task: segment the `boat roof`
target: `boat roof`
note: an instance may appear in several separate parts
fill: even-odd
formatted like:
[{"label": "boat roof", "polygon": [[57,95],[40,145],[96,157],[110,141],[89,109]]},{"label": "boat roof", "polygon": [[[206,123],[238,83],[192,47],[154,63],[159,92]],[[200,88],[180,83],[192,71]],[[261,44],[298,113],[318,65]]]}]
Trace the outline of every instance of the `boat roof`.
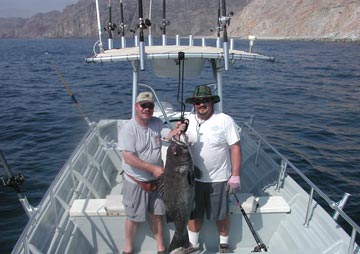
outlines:
[{"label": "boat roof", "polygon": [[[147,60],[156,59],[178,59],[178,53],[181,52],[185,53],[185,58],[188,59],[192,58],[199,59],[224,59],[224,55],[223,48],[220,48],[208,46],[185,46],[170,45],[166,46],[145,46],[145,56]],[[116,62],[121,61],[131,61],[140,60],[139,47],[129,47],[125,48],[115,49],[106,50],[102,52],[98,53],[91,57],[86,58],[86,62],[91,63]],[[254,60],[275,61],[274,57],[265,56],[260,54],[247,52],[245,51],[230,49],[229,52],[229,60]]]}]

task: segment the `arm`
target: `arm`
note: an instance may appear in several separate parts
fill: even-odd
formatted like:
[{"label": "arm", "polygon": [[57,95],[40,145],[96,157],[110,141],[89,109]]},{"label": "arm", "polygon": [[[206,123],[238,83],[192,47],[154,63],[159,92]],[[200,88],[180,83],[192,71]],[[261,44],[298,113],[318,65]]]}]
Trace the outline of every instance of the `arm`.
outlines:
[{"label": "arm", "polygon": [[147,161],[142,160],[136,156],[133,152],[126,151],[122,151],[122,155],[125,162],[129,165],[136,168],[146,171],[150,172],[157,178],[162,175],[164,171],[163,167],[151,164],[146,162]]},{"label": "arm", "polygon": [[232,169],[232,176],[238,176],[240,175],[241,159],[241,152],[240,141],[237,142],[230,146],[231,159]]},{"label": "arm", "polygon": [[240,176],[241,156],[241,150],[240,143],[239,141],[234,144],[230,146],[231,159],[232,169],[232,174],[228,182],[229,189],[229,193],[233,193],[239,190],[240,190],[241,186],[240,181]]}]

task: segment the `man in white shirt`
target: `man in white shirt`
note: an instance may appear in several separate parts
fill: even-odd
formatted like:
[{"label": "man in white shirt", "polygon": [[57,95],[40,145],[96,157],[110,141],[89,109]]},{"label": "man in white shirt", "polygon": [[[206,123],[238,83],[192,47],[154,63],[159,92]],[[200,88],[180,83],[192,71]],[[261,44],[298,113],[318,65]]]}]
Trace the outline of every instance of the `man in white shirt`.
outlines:
[{"label": "man in white shirt", "polygon": [[189,239],[192,245],[193,250],[188,251],[198,250],[200,246],[198,240],[203,218],[206,213],[207,219],[215,220],[218,229],[220,241],[219,248],[219,253],[230,253],[228,241],[229,237],[229,194],[240,189],[240,174],[241,156],[240,139],[236,124],[231,117],[223,113],[216,113],[214,110],[214,104],[220,101],[219,95],[212,95],[210,87],[202,85],[195,88],[194,92],[192,97],[186,99],[186,103],[190,103],[194,105],[195,113],[189,116],[189,124],[187,132],[189,142],[191,146],[194,164],[201,170],[201,178],[196,179],[195,188],[195,209],[188,224]]}]

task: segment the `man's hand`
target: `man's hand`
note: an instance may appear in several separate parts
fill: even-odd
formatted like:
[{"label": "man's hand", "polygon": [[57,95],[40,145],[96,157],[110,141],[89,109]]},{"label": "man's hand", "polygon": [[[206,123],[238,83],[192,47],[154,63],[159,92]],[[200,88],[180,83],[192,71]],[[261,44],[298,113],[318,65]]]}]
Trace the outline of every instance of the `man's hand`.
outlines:
[{"label": "man's hand", "polygon": [[179,135],[184,132],[185,132],[186,128],[187,129],[188,124],[187,122],[183,122],[180,121],[176,122],[176,125],[177,135]]},{"label": "man's hand", "polygon": [[154,165],[153,164],[152,170],[152,174],[157,178],[161,176],[164,172],[164,168],[160,166]]},{"label": "man's hand", "polygon": [[228,182],[227,184],[229,189],[229,193],[234,193],[240,190],[241,187],[240,182],[240,176],[231,176],[231,177]]}]

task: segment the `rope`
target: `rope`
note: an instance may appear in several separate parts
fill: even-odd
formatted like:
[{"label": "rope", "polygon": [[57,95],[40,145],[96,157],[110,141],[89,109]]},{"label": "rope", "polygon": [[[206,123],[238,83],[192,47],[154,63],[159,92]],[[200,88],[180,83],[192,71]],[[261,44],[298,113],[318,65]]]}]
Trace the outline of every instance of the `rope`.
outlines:
[{"label": "rope", "polygon": [[180,110],[181,114],[180,118],[181,122],[184,122],[185,118],[184,120],[185,108],[186,106],[184,102],[184,71],[185,57],[185,53],[183,52],[178,52],[178,56],[179,74],[179,80],[178,87],[177,100],[180,104]]}]

